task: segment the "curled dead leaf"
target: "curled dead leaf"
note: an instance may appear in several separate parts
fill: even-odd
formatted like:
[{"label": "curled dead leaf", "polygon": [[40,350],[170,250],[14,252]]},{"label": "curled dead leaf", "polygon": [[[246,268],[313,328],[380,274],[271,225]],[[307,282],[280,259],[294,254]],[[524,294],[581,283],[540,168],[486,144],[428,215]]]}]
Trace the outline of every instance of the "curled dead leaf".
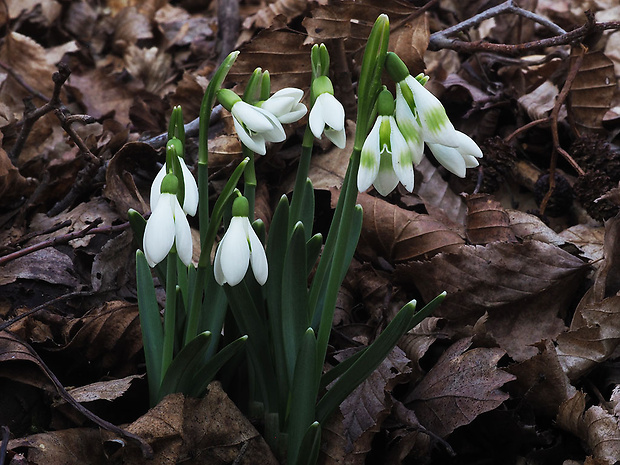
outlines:
[{"label": "curled dead leaf", "polygon": [[513,375],[497,368],[497,363],[505,352],[498,348],[476,348],[468,350],[471,344],[471,338],[465,338],[458,341],[448,348],[433,367],[406,399],[407,406],[413,410],[422,425],[441,437],[446,437],[457,428],[470,423],[479,415],[496,408],[509,398],[508,394],[500,390],[504,384],[515,379]]},{"label": "curled dead leaf", "polygon": [[466,200],[468,211],[466,222],[467,234],[469,242],[476,245],[499,241],[508,242],[515,242],[516,238],[510,226],[510,221],[508,213],[502,208],[500,203],[491,196],[486,194],[476,194],[467,196]]},{"label": "curled dead leaf", "polygon": [[382,257],[392,263],[429,258],[441,252],[450,252],[458,250],[465,242],[459,234],[439,221],[428,215],[424,215],[403,209],[376,197],[361,193],[357,198],[364,211],[362,230],[357,253],[373,260],[378,256]]}]

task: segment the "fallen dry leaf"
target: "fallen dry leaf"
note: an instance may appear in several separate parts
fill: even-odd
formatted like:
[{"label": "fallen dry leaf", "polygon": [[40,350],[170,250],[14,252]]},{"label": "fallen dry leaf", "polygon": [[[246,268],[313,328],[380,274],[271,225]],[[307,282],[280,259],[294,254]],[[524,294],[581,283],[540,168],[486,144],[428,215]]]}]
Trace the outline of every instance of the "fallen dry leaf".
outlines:
[{"label": "fallen dry leaf", "polygon": [[405,210],[380,198],[361,193],[357,199],[364,211],[362,230],[357,253],[374,261],[378,255],[391,263],[404,262],[417,259],[426,259],[442,252],[450,252],[458,250],[465,243],[460,235],[452,229],[428,215],[419,214],[411,211]]},{"label": "fallen dry leaf", "polygon": [[[555,299],[548,297],[548,301],[570,299],[571,291],[575,291],[586,270],[584,263],[579,259],[555,246],[536,241],[528,241],[521,243],[493,243],[486,246],[461,246],[457,253],[442,253],[425,262],[412,262],[396,266],[402,280],[414,283],[421,292],[425,301],[429,301],[444,290],[449,293],[434,315],[467,324],[473,324],[486,311],[521,312],[525,305],[533,305],[542,294],[551,294]],[[562,305],[558,305],[555,309],[556,315]]]},{"label": "fallen dry leaf", "polygon": [[473,421],[478,415],[496,408],[510,396],[499,389],[506,383],[515,379],[514,376],[497,368],[497,363],[504,354],[503,349],[493,348],[476,348],[468,350],[471,344],[471,338],[464,338],[451,345],[443,354],[426,376],[414,389],[406,399],[407,406],[413,410],[422,425],[441,437],[446,437],[457,428]]},{"label": "fallen dry leaf", "polygon": [[[571,86],[569,94],[570,110],[580,130],[584,132],[600,132],[603,128],[602,124],[603,118],[610,107],[611,101],[617,87],[613,63],[603,52],[599,51],[587,51],[584,55],[582,63]],[[575,60],[580,51],[579,47],[571,51],[571,62]]]},{"label": "fallen dry leaf", "polygon": [[559,426],[575,435],[585,442],[592,453],[596,464],[609,465],[616,464],[620,453],[620,425],[619,418],[596,404],[586,409],[586,401],[584,392],[579,392],[562,404],[556,420]]},{"label": "fallen dry leaf", "polygon": [[516,242],[516,238],[510,226],[510,221],[508,213],[502,208],[500,203],[491,196],[486,194],[476,194],[465,197],[468,210],[466,221],[466,231],[469,243],[476,245],[499,241],[506,242]]}]

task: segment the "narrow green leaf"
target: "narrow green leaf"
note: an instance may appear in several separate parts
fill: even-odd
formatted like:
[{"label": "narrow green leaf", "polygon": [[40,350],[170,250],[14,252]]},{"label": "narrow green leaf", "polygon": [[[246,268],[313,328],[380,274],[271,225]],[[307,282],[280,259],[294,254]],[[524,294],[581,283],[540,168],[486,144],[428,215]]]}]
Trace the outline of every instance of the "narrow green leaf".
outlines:
[{"label": "narrow green leaf", "polygon": [[319,422],[316,421],[310,425],[305,434],[297,455],[297,460],[295,465],[316,465],[320,451],[321,439],[321,427]]},{"label": "narrow green leaf", "polygon": [[309,177],[303,187],[304,191],[302,202],[299,221],[303,222],[306,232],[305,238],[307,242],[310,239],[314,225],[315,207],[315,198],[313,185]]},{"label": "narrow green leaf", "polygon": [[142,251],[138,250],[136,253],[136,271],[138,302],[141,328],[146,362],[150,401],[152,406],[156,403],[162,376],[161,370],[163,350],[163,332],[161,319],[150,268]]},{"label": "narrow green leaf", "polygon": [[443,301],[447,294],[446,290],[437,296],[420,310],[414,314],[407,330],[408,331],[412,329],[416,326],[423,320],[431,315],[435,310]]},{"label": "narrow green leaf", "polygon": [[351,367],[368,348],[369,347],[364,347],[357,352],[338,364],[322,375],[320,382],[319,391],[321,391],[327,387],[328,385],[339,377]]},{"label": "narrow green leaf", "polygon": [[[282,280],[285,256],[288,246],[289,203],[286,195],[282,195],[273,215],[267,242],[266,254],[269,265],[269,276],[265,286],[268,316],[274,353],[274,360],[279,393],[288,393],[290,380],[288,374],[285,355],[282,325]],[[280,402],[279,411],[285,412],[287,399],[284,395],[280,395]]]},{"label": "narrow green leaf", "polygon": [[308,328],[303,336],[299,353],[297,358],[291,392],[290,409],[287,431],[288,437],[287,463],[294,464],[297,460],[297,455],[308,428],[312,425],[314,421],[318,382],[316,368],[316,338],[312,329]]},{"label": "narrow green leaf", "polygon": [[198,335],[180,351],[170,364],[164,376],[159,392],[159,400],[169,394],[177,392],[183,392],[187,394],[187,389],[191,388],[191,382],[199,365],[204,359],[209,343],[211,336],[211,332],[205,332]]},{"label": "narrow green leaf", "polygon": [[192,378],[191,388],[188,392],[189,396],[199,397],[203,394],[208,385],[213,379],[217,373],[229,360],[243,349],[249,336],[244,335],[226,346],[221,350],[208,359],[208,361],[196,372]]},{"label": "narrow green leaf", "polygon": [[409,328],[415,309],[415,301],[411,301],[402,308],[396,316],[379,336],[335,383],[320,400],[316,408],[316,417],[319,422],[324,423],[331,414],[354,389],[360,384],[377,368],[397,343],[400,338]]},{"label": "narrow green leaf", "polygon": [[304,226],[300,221],[295,226],[286,254],[282,279],[282,287],[280,291],[282,296],[282,329],[289,380],[293,378],[295,364],[303,334],[309,326],[307,307],[307,297],[306,250]]}]

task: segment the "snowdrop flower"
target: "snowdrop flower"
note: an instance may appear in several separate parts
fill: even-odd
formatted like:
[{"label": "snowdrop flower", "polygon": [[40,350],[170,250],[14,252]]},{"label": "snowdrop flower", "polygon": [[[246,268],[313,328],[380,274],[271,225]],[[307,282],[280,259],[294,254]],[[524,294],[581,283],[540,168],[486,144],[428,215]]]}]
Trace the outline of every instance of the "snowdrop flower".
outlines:
[{"label": "snowdrop flower", "polygon": [[414,186],[413,160],[411,148],[399,128],[393,115],[395,110],[394,100],[389,90],[385,89],[379,95],[377,104],[378,116],[374,125],[364,143],[362,149],[358,174],[358,190],[362,192],[369,188],[372,183],[379,193],[384,196],[392,192],[400,180],[403,185],[410,193]]},{"label": "snowdrop flower", "polygon": [[293,88],[284,88],[275,93],[265,101],[260,104],[261,108],[268,111],[274,115],[282,124],[286,124],[295,122],[302,118],[307,112],[306,106],[300,102],[304,94],[301,89]]},{"label": "snowdrop flower", "polygon": [[440,144],[428,143],[428,145],[438,162],[442,165],[449,171],[458,176],[464,179],[466,172],[466,168],[472,168],[477,167],[479,163],[477,159],[483,156],[482,152],[476,143],[464,133],[456,131],[456,135],[458,143],[457,147],[451,147]]},{"label": "snowdrop flower", "polygon": [[147,222],[143,239],[143,248],[148,264],[153,267],[163,260],[169,253],[174,245],[180,259],[188,267],[191,263],[193,243],[189,224],[185,214],[178,201],[177,196],[178,181],[175,175],[169,172],[161,182],[161,192],[156,204]]},{"label": "snowdrop flower", "polygon": [[248,216],[248,200],[244,197],[237,197],[233,204],[233,215],[229,227],[217,248],[214,265],[214,275],[218,284],[222,285],[228,283],[231,287],[239,284],[243,279],[250,264],[257,282],[263,286],[268,279],[268,266],[265,251],[261,242],[251,226]]},{"label": "snowdrop flower", "polygon": [[241,100],[235,93],[227,89],[221,89],[218,93],[218,99],[222,105],[230,111],[233,117],[234,125],[240,140],[247,147],[254,152],[260,155],[266,155],[266,142],[281,142],[286,139],[286,135],[280,121],[270,112],[262,108],[254,106]]},{"label": "snowdrop flower", "polygon": [[427,143],[438,162],[451,172],[460,177],[465,177],[466,168],[478,167],[478,161],[483,155],[479,147],[471,138],[455,129],[449,119],[441,102],[429,91],[423,85],[420,81],[426,82],[427,77],[421,75],[415,78],[410,75],[404,63],[396,54],[389,52],[386,59],[386,68],[391,77],[396,81],[396,120],[408,143],[412,149],[414,164],[421,162],[423,143]]},{"label": "snowdrop flower", "polygon": [[[182,172],[184,186],[183,211],[190,216],[194,216],[197,210],[199,194],[196,181],[182,157],[178,157]],[[168,171],[165,163],[156,176],[151,187],[150,196],[150,202],[151,210],[154,211],[161,196],[161,184]],[[178,139],[172,139],[168,144],[168,149],[171,143],[175,144],[175,140],[179,142]]]},{"label": "snowdrop flower", "polygon": [[342,149],[346,144],[346,137],[344,120],[345,116],[343,105],[333,96],[333,85],[327,76],[320,76],[314,80],[312,86],[313,94],[316,98],[310,112],[309,119],[309,125],[314,136],[320,139],[323,133],[338,147]]}]

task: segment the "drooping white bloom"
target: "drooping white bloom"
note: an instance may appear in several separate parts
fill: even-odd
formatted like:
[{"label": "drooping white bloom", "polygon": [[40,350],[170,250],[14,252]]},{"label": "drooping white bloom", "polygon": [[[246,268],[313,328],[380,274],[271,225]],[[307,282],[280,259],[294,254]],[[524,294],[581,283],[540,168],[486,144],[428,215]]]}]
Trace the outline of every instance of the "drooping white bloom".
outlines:
[{"label": "drooping white bloom", "polygon": [[459,143],[456,140],[456,132],[446,113],[445,109],[439,100],[416,79],[409,74],[404,80],[397,83],[397,99],[408,100],[403,92],[408,90],[413,96],[414,105],[407,101],[407,103],[410,108],[414,107],[421,127],[423,132],[424,141],[454,147]]},{"label": "drooping white bloom", "polygon": [[228,229],[218,246],[214,264],[214,275],[217,283],[221,285],[226,283],[232,286],[239,284],[245,276],[249,265],[251,265],[256,280],[260,285],[264,285],[268,277],[268,266],[265,251],[262,244],[253,229],[247,216],[233,216]]},{"label": "drooping white bloom", "polygon": [[408,191],[412,192],[414,185],[413,161],[410,149],[399,129],[393,116],[379,115],[376,121],[365,141],[362,149],[358,174],[358,190],[361,192],[367,190],[372,184],[381,195],[385,196],[392,192],[397,185],[399,180]]},{"label": "drooping white bloom", "polygon": [[260,155],[265,155],[266,151],[266,142],[281,142],[286,139],[286,135],[280,121],[270,112],[264,109],[249,104],[241,100],[239,100],[232,105],[231,111],[235,128],[240,139],[243,144],[254,152]]},{"label": "drooping white bloom", "polygon": [[190,227],[185,214],[178,201],[175,193],[162,192],[159,197],[157,204],[147,222],[143,240],[143,250],[148,263],[152,268],[163,260],[168,254],[174,245],[181,261],[187,266],[191,263],[193,246]]},{"label": "drooping white bloom", "polygon": [[482,152],[476,143],[468,136],[462,132],[456,131],[456,138],[458,143],[457,147],[451,147],[440,144],[428,143],[428,145],[438,162],[444,166],[447,170],[460,177],[464,178],[466,174],[466,169],[476,167],[479,163],[477,159],[483,156]]},{"label": "drooping white bloom", "polygon": [[318,96],[310,112],[309,121],[310,128],[315,137],[320,138],[324,132],[330,141],[340,148],[344,148],[346,144],[346,136],[344,122],[345,113],[342,105],[331,93],[323,93]]},{"label": "drooping white bloom", "polygon": [[421,162],[424,152],[424,142],[422,128],[419,123],[411,108],[405,100],[401,88],[397,84],[396,88],[395,117],[399,128],[409,147],[413,162],[416,166]]},{"label": "drooping white bloom", "polygon": [[[179,158],[180,165],[182,170],[184,185],[184,199],[182,208],[185,213],[191,216],[194,216],[197,210],[199,195],[196,180],[182,158]],[[151,187],[150,196],[150,202],[151,210],[154,211],[161,196],[161,184],[167,173],[167,168],[165,163],[156,176]]]},{"label": "drooping white bloom", "polygon": [[293,88],[283,88],[275,93],[260,105],[261,108],[268,111],[274,115],[282,124],[286,124],[295,122],[302,118],[307,112],[306,106],[300,102],[303,97],[304,93],[301,89]]}]

